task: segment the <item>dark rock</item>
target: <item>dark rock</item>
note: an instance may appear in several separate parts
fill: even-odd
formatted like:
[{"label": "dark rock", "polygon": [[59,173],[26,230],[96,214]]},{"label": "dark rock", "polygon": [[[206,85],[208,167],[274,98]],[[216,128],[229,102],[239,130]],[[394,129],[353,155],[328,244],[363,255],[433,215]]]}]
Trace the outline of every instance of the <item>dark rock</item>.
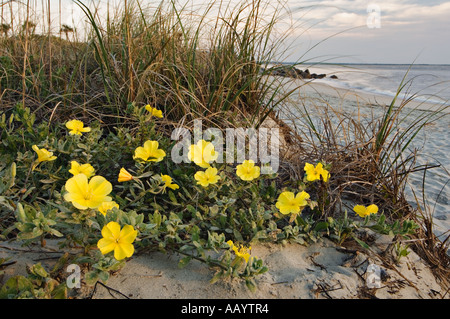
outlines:
[{"label": "dark rock", "polygon": [[331,75],[330,78],[333,79],[337,79],[339,78],[335,75]]},{"label": "dark rock", "polygon": [[316,79],[321,79],[327,76],[325,75],[327,74],[320,74],[312,73],[311,76],[311,78]]},{"label": "dark rock", "polygon": [[308,68],[307,70],[306,68],[305,72],[304,70],[302,75],[304,79],[311,79],[312,77]]},{"label": "dark rock", "polygon": [[304,71],[294,67],[283,67],[272,71],[272,75],[277,76],[296,78],[305,79],[321,79],[326,77],[326,74],[322,74],[310,73],[309,69],[305,69]]}]

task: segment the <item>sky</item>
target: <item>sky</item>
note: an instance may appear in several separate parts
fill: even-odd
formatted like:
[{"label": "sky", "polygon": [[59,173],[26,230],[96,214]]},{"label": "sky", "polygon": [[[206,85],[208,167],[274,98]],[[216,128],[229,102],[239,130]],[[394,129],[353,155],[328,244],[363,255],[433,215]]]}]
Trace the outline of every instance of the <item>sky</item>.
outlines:
[{"label": "sky", "polygon": [[[450,1],[422,0],[371,1],[359,0],[308,1],[290,0],[289,4],[294,20],[304,26],[303,31],[297,43],[308,52],[302,58],[317,61],[342,62],[365,63],[392,63],[409,64],[413,62],[428,64],[450,64]],[[368,9],[375,9],[374,13],[367,13]],[[320,42],[322,42],[309,51],[307,50]]]},{"label": "sky", "polygon": [[[450,1],[428,0],[396,0],[392,1],[378,0],[323,0],[317,1],[295,0],[283,0],[288,13],[280,25],[281,32],[289,32],[287,39],[290,48],[289,55],[282,58],[285,62],[306,61],[337,63],[368,63],[417,64],[450,64]],[[84,17],[77,5],[71,0],[51,0],[52,18],[56,20],[61,2],[62,23],[81,28]],[[206,4],[200,0],[176,0],[181,4],[188,3],[192,8]],[[29,0],[38,6],[49,0]],[[110,7],[124,2],[119,0],[111,0]],[[141,2],[156,5],[159,1],[141,0]],[[94,0],[105,8],[107,0]],[[269,0],[274,4],[278,0]]]}]

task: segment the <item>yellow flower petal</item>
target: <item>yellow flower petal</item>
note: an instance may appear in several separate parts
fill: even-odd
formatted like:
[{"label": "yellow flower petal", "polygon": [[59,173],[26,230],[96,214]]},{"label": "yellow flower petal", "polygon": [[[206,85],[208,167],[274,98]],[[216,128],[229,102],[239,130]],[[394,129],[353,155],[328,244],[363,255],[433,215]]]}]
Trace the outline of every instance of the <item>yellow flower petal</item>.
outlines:
[{"label": "yellow flower petal", "polygon": [[82,133],[91,131],[90,127],[84,127],[84,123],[82,121],[78,120],[71,120],[66,123],[66,128],[70,130],[69,133],[71,135],[82,135]]},{"label": "yellow flower petal", "polygon": [[241,179],[246,181],[250,181],[260,176],[260,167],[256,166],[255,165],[254,161],[250,160],[245,160],[242,164],[237,166],[236,171],[236,175],[241,178]]},{"label": "yellow flower petal", "polygon": [[302,191],[296,195],[294,200],[296,204],[300,206],[300,207],[305,206],[308,204],[307,199],[311,198],[310,197],[310,195],[304,191]]},{"label": "yellow flower petal", "polygon": [[282,214],[297,214],[308,204],[307,199],[309,199],[310,195],[304,191],[301,192],[296,195],[291,192],[285,191],[280,194],[277,201],[276,206]]},{"label": "yellow flower petal", "polygon": [[164,191],[167,187],[172,189],[173,190],[179,189],[179,186],[176,184],[172,183],[172,177],[168,176],[170,175],[165,175],[161,174],[161,178],[164,183]]},{"label": "yellow flower petal", "polygon": [[155,116],[156,117],[161,118],[163,117],[162,110],[158,110],[157,108],[154,108],[149,105],[146,105],[145,108],[151,115],[151,116]]},{"label": "yellow flower petal", "polygon": [[112,190],[112,184],[105,179],[104,177],[100,176],[94,176],[89,182],[89,186],[94,196],[103,196],[101,197],[108,195]]},{"label": "yellow flower petal", "polygon": [[58,157],[54,156],[53,157],[53,152],[50,152],[44,148],[40,149],[35,145],[33,145],[32,148],[37,154],[38,158],[37,160],[38,162],[51,161],[55,160]]},{"label": "yellow flower petal", "polygon": [[206,187],[210,185],[210,184],[214,184],[218,182],[220,180],[220,176],[217,175],[217,169],[212,167],[210,167],[204,171],[198,171],[193,177],[197,180],[197,184],[202,185],[200,186]]},{"label": "yellow flower petal", "polygon": [[152,141],[150,140],[145,142],[143,147],[140,147],[136,148],[135,153],[133,157],[135,159],[140,159],[146,161],[151,161],[158,162],[162,161],[166,154],[164,150],[157,148],[160,146],[159,145],[158,141]]},{"label": "yellow flower petal", "polygon": [[114,259],[120,260],[132,256],[134,252],[134,247],[132,244],[135,239],[137,235],[137,231],[130,225],[125,225],[121,231],[120,226],[117,222],[110,222],[104,226],[101,233],[102,233],[103,238],[98,241],[97,246],[104,255],[114,250]]},{"label": "yellow flower petal", "polygon": [[306,173],[306,177],[307,181],[311,181],[320,180],[322,176],[323,182],[327,182],[329,178],[329,173],[327,170],[323,169],[323,163],[318,163],[315,168],[313,164],[305,163],[304,170]]},{"label": "yellow flower petal", "polygon": [[356,205],[353,209],[360,217],[365,218],[365,217],[370,215],[371,214],[376,214],[378,211],[378,206],[374,204],[372,204],[367,207],[367,209],[365,206],[361,205]]},{"label": "yellow flower petal", "polygon": [[134,247],[132,244],[126,243],[122,243],[124,244],[118,244],[115,249],[114,252],[114,258],[117,260],[121,260],[125,258],[130,257],[133,255],[134,251]]},{"label": "yellow flower petal", "polygon": [[83,174],[87,176],[89,178],[94,175],[95,171],[95,169],[89,164],[82,164],[82,165],[75,161],[71,161],[71,170],[70,168],[69,172],[74,175],[80,174]]},{"label": "yellow flower petal", "polygon": [[116,241],[120,238],[120,224],[116,222],[112,221],[107,224],[107,225],[103,227],[101,233],[104,238]]},{"label": "yellow flower petal", "polygon": [[113,199],[107,195],[112,191],[112,185],[104,178],[100,176],[94,176],[88,183],[88,178],[83,174],[79,174],[66,181],[65,187],[68,194],[64,195],[65,200],[70,201],[77,209],[95,208],[99,207],[104,202],[108,202]]},{"label": "yellow flower petal", "polygon": [[204,140],[201,140],[196,143],[190,146],[188,154],[188,159],[203,168],[209,168],[211,163],[218,158],[218,154],[215,150],[213,144]]},{"label": "yellow flower petal", "polygon": [[362,205],[356,205],[353,209],[359,216],[364,218],[364,217],[368,215],[367,212],[366,207]]},{"label": "yellow flower petal", "polygon": [[122,167],[120,170],[118,180],[118,182],[122,182],[129,181],[133,179],[133,177],[126,169]]},{"label": "yellow flower petal", "polygon": [[116,241],[111,240],[109,239],[103,238],[98,241],[97,246],[103,255],[104,255],[114,250],[115,249],[117,244]]},{"label": "yellow flower petal", "polygon": [[78,174],[66,181],[65,188],[69,193],[77,194],[80,194],[87,193],[89,189],[88,182],[88,178],[83,174]]},{"label": "yellow flower petal", "polygon": [[115,202],[114,201],[110,201],[108,202],[103,202],[97,209],[104,215],[106,215],[108,211],[113,209],[115,206],[118,210],[119,209],[119,205]]},{"label": "yellow flower petal", "polygon": [[372,204],[368,206],[367,209],[368,214],[376,214],[378,211],[378,206],[374,204]]},{"label": "yellow flower petal", "polygon": [[120,244],[125,243],[133,243],[136,238],[137,234],[137,230],[136,230],[130,225],[125,225],[120,232],[120,238],[119,242]]}]

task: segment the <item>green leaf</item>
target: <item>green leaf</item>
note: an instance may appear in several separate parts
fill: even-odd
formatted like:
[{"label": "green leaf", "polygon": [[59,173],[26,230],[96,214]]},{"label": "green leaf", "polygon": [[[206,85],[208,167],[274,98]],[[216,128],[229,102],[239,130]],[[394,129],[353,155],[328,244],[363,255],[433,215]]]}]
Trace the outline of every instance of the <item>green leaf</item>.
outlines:
[{"label": "green leaf", "polygon": [[162,218],[161,214],[157,211],[155,213],[154,211],[153,218],[153,223],[157,225],[157,227],[161,226]]},{"label": "green leaf", "polygon": [[211,217],[213,217],[217,215],[219,210],[219,209],[218,205],[214,205],[210,207],[209,208],[209,213]]},{"label": "green leaf", "polygon": [[174,193],[171,191],[168,192],[169,197],[172,202],[172,203],[177,204],[178,204],[177,200]]},{"label": "green leaf", "polygon": [[233,229],[233,234],[236,240],[241,242],[245,241],[244,240],[241,234],[237,229]]},{"label": "green leaf", "polygon": [[196,214],[197,210],[191,205],[189,203],[186,207],[186,208],[188,211],[189,212],[192,214]]},{"label": "green leaf", "polygon": [[25,212],[21,203],[19,203],[17,204],[16,215],[16,219],[21,222],[23,223],[27,222],[26,216]]},{"label": "green leaf", "polygon": [[353,237],[357,243],[361,246],[366,249],[370,249],[369,245],[367,244],[363,241],[359,239],[355,236],[353,236]]},{"label": "green leaf", "polygon": [[35,227],[31,232],[22,232],[17,235],[18,238],[22,240],[24,240],[33,239],[38,237],[42,235],[43,233],[43,231],[42,230]]},{"label": "green leaf", "polygon": [[98,275],[98,279],[99,279],[104,283],[106,284],[107,280],[108,282],[109,276],[110,278],[109,272],[105,271],[101,271]]},{"label": "green leaf", "polygon": [[327,230],[329,225],[327,222],[321,221],[323,222],[318,222],[314,228],[315,231],[319,232],[325,230]]},{"label": "green leaf", "polygon": [[48,274],[46,270],[42,267],[41,262],[30,267],[29,271],[33,274],[40,277],[44,278],[48,277]]},{"label": "green leaf", "polygon": [[31,281],[25,277],[18,275],[20,276],[15,276],[10,278],[2,287],[0,291],[0,299],[6,299],[10,297],[13,297],[25,291],[30,291],[30,293],[33,289],[33,285]]},{"label": "green leaf", "polygon": [[254,281],[252,280],[254,279],[246,279],[246,281],[245,282],[247,287],[251,292],[255,292],[257,287]]},{"label": "green leaf", "polygon": [[87,285],[93,286],[98,280],[98,272],[95,270],[91,271],[90,271],[85,274],[85,280]]},{"label": "green leaf", "polygon": [[192,257],[190,256],[185,256],[187,257],[183,257],[180,261],[179,260],[178,267],[181,269],[185,267],[192,259]]},{"label": "green leaf", "polygon": [[60,232],[58,230],[51,228],[50,228],[48,232],[52,235],[56,236],[57,237],[63,237],[64,235]]}]

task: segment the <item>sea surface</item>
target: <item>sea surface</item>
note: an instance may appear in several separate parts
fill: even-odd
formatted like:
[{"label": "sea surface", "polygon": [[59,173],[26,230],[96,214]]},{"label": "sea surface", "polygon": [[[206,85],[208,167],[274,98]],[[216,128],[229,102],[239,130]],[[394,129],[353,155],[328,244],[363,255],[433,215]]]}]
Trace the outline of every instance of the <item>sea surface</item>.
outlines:
[{"label": "sea surface", "polygon": [[[328,84],[334,87],[369,94],[394,97],[398,88],[402,82],[406,85],[399,96],[404,97],[414,96],[415,100],[444,106],[450,104],[450,65],[414,65],[366,64],[324,65],[315,64],[307,66],[296,66],[304,71],[307,67],[311,73],[326,74],[326,78],[314,81]],[[424,127],[408,147],[406,151],[417,151],[417,166],[421,165],[438,166],[427,170],[425,176],[423,170],[410,174],[405,193],[412,206],[424,208],[432,215],[435,225],[434,231],[443,241],[450,234],[450,115],[448,111],[444,116],[435,118],[434,122]],[[421,110],[409,110],[402,124],[405,128],[417,118],[427,113]],[[366,111],[362,105],[357,114],[364,112],[380,119],[384,114],[384,109],[371,106]],[[344,102],[344,110],[350,114],[356,114],[356,107],[354,102]],[[326,101],[331,105],[343,102],[330,96]],[[330,75],[336,75],[339,79],[331,79]],[[321,121],[318,117],[315,124],[320,125]],[[422,189],[424,194],[425,204],[422,200]],[[337,124],[340,119],[335,119]],[[419,199],[418,203],[414,194]]]},{"label": "sea surface", "polygon": [[[404,87],[401,92],[401,95],[407,94],[409,96],[414,95],[417,100],[437,103],[441,103],[450,101],[450,65],[441,65],[419,64],[415,65],[399,64],[343,64],[339,65],[323,64],[313,64],[308,69],[313,73],[322,73],[327,74],[326,78],[319,80],[319,82],[329,83],[334,86],[365,92],[390,96],[394,96],[401,85],[403,80]],[[338,76],[338,81],[329,78],[332,74]]]}]

